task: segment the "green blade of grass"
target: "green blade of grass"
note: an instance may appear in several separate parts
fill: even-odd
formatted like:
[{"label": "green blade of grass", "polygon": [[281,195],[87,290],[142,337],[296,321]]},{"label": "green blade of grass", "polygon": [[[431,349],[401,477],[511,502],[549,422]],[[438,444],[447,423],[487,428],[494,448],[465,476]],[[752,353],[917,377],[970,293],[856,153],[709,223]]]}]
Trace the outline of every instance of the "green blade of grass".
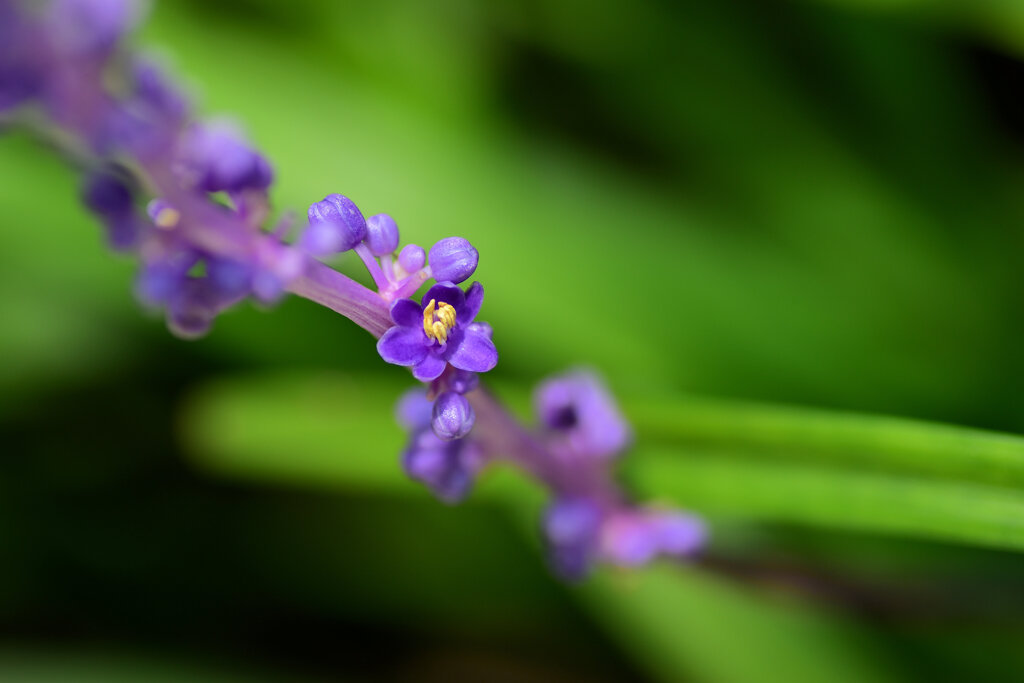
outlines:
[{"label": "green blade of grass", "polygon": [[663,450],[645,452],[627,462],[627,475],[644,497],[652,497],[709,512],[756,521],[783,521],[828,528],[838,528],[931,539],[1002,549],[1024,550],[1024,492],[999,487],[766,461],[716,454]]},{"label": "green blade of grass", "polygon": [[760,459],[802,460],[819,464],[850,466],[860,471],[871,470],[978,482],[1006,486],[1024,486],[1024,437],[955,426],[882,416],[746,403],[734,401],[693,398],[687,399],[646,400],[628,404],[630,418],[642,436],[641,444],[660,443],[683,449],[723,449],[753,454]]}]

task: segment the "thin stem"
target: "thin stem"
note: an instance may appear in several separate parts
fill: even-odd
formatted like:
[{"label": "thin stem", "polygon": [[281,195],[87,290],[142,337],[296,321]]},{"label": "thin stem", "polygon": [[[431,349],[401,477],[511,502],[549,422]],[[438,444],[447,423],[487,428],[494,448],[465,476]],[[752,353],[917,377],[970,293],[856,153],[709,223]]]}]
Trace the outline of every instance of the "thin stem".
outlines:
[{"label": "thin stem", "polygon": [[381,257],[381,265],[386,277],[388,281],[393,283],[396,279],[393,264],[393,259],[391,254],[387,254]]},{"label": "thin stem", "polygon": [[426,280],[430,278],[430,271],[425,268],[410,275],[398,283],[396,287],[387,293],[390,299],[395,299],[406,298],[410,296],[418,290]]},{"label": "thin stem", "polygon": [[361,259],[372,277],[379,290],[384,291],[390,287],[391,283],[385,275],[369,248],[365,244],[361,243],[353,249]]}]

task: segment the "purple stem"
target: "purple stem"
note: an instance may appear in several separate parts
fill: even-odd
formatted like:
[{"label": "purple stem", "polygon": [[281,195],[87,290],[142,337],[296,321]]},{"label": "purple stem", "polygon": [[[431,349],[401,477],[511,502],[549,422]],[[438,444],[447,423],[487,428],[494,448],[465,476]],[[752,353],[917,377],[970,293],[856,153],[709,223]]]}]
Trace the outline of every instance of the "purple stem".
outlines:
[{"label": "purple stem", "polygon": [[383,292],[389,288],[391,283],[385,275],[369,248],[366,244],[360,243],[353,249],[361,259],[372,277],[379,290]]},{"label": "purple stem", "polygon": [[417,272],[410,275],[398,283],[396,288],[386,293],[391,300],[409,297],[417,291],[430,277],[429,266]]},{"label": "purple stem", "polygon": [[384,334],[393,324],[390,318],[388,301],[383,297],[324,264],[310,258],[305,263],[303,274],[291,281],[287,286],[288,291],[320,304],[348,318],[378,338]]}]

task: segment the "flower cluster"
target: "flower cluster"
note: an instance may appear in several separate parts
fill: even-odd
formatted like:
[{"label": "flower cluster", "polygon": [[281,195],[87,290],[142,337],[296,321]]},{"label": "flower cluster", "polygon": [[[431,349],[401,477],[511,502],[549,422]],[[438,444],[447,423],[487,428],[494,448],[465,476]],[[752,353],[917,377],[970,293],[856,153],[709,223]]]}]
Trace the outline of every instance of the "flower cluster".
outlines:
[{"label": "flower cluster", "polygon": [[686,557],[704,545],[705,527],[698,518],[673,511],[638,508],[624,501],[616,489],[605,484],[610,478],[609,466],[628,446],[632,439],[630,428],[606,388],[592,372],[575,371],[546,381],[537,388],[534,402],[547,452],[557,464],[553,478],[555,499],[545,513],[543,527],[552,563],[559,572],[570,578],[581,577],[595,560],[603,560],[622,566],[640,566],[660,555]]},{"label": "flower cluster", "polygon": [[[466,240],[459,237],[444,238],[433,245],[427,254],[419,245],[409,244],[394,258],[400,239],[396,221],[389,214],[378,214],[366,219],[352,200],[339,194],[332,194],[308,208],[309,226],[300,240],[300,247],[313,255],[324,256],[352,250],[360,257],[377,286],[379,296],[389,303],[389,318],[393,325],[378,339],[377,348],[382,359],[391,364],[410,367],[415,378],[430,385],[430,395],[438,397],[431,405],[431,418],[428,422],[434,439],[457,442],[467,436],[474,424],[475,414],[464,395],[477,385],[477,373],[487,372],[496,366],[498,358],[489,324],[474,321],[483,303],[484,287],[476,281],[465,291],[457,285],[472,276],[478,266],[478,251]],[[430,278],[438,280],[418,302],[408,297]]]},{"label": "flower cluster", "polygon": [[[548,488],[553,498],[543,516],[542,529],[553,569],[568,579],[581,579],[597,561],[629,567],[644,565],[659,556],[686,557],[701,549],[707,532],[700,518],[670,510],[638,507],[628,502],[612,479],[611,465],[631,445],[631,430],[608,391],[591,371],[577,370],[545,380],[535,392],[535,409],[540,427],[530,432],[520,427],[504,441],[445,440],[443,430],[466,423],[466,410],[440,397],[433,407],[422,391],[411,391],[398,403],[398,419],[411,435],[402,460],[408,476],[427,485],[441,500],[452,503],[461,501],[468,493],[477,474],[491,462],[510,462],[529,471]],[[487,397],[474,392],[471,397],[486,404]]]},{"label": "flower cluster", "polygon": [[[164,311],[170,330],[188,339],[207,333],[218,313],[248,298],[267,305],[292,292],[346,316],[377,338],[377,350],[384,361],[407,368],[424,386],[402,398],[398,417],[411,436],[401,460],[408,476],[427,485],[442,500],[454,503],[465,498],[482,469],[492,462],[510,462],[540,481],[553,495],[542,524],[554,568],[567,577],[581,577],[596,560],[634,567],[661,555],[680,557],[694,552],[703,543],[704,525],[691,515],[632,506],[614,481],[610,466],[631,442],[631,432],[605,388],[591,373],[575,372],[546,381],[535,395],[539,428],[526,430],[481,386],[479,374],[492,370],[499,360],[490,325],[476,320],[485,292],[479,281],[462,288],[479,264],[479,252],[463,237],[442,238],[427,250],[412,243],[401,248],[396,219],[382,212],[367,218],[350,198],[334,193],[309,206],[307,223],[295,237],[290,214],[273,221],[269,193],[275,174],[269,162],[228,122],[195,120],[189,100],[154,61],[126,48],[121,38],[140,18],[139,5],[131,0],[54,0],[39,11],[25,9],[15,0],[0,0],[0,122],[22,123],[46,135],[83,169],[82,202],[103,224],[111,248],[133,255],[140,262],[135,292],[145,304]],[[366,287],[330,267],[324,260],[351,250],[363,261],[375,288]]]}]

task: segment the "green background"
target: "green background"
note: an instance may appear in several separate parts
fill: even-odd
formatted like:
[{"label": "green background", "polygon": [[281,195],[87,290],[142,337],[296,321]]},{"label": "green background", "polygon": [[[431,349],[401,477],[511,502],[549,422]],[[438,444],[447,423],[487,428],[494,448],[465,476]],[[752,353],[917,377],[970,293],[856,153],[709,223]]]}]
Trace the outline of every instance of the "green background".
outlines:
[{"label": "green background", "polygon": [[[536,528],[543,493],[512,470],[488,472],[469,504],[446,508],[404,477],[396,459],[404,437],[391,418],[393,401],[413,380],[377,359],[371,337],[346,320],[306,301],[288,300],[269,312],[246,305],[221,317],[209,338],[178,342],[131,297],[132,262],[105,249],[99,228],[76,203],[78,178],[53,153],[17,132],[0,138],[0,439],[0,679],[20,681],[532,680],[788,681],[1021,680],[1024,669],[1024,440],[1009,435],[1024,432],[1024,289],[1019,262],[1024,250],[1024,6],[1014,2],[933,0],[793,1],[335,2],[155,2],[136,43],[165,56],[207,114],[235,117],[275,165],[274,207],[300,211],[329,192],[348,194],[366,213],[391,212],[409,243],[461,234],[478,246],[487,295],[481,317],[493,324],[501,361],[488,380],[526,421],[531,385],[549,373],[583,364],[604,374],[636,428],[637,444],[621,471],[636,496],[698,510],[711,519],[712,547],[694,566],[602,572],[579,586],[564,585],[547,574]],[[346,256],[337,266],[366,279]]]}]

